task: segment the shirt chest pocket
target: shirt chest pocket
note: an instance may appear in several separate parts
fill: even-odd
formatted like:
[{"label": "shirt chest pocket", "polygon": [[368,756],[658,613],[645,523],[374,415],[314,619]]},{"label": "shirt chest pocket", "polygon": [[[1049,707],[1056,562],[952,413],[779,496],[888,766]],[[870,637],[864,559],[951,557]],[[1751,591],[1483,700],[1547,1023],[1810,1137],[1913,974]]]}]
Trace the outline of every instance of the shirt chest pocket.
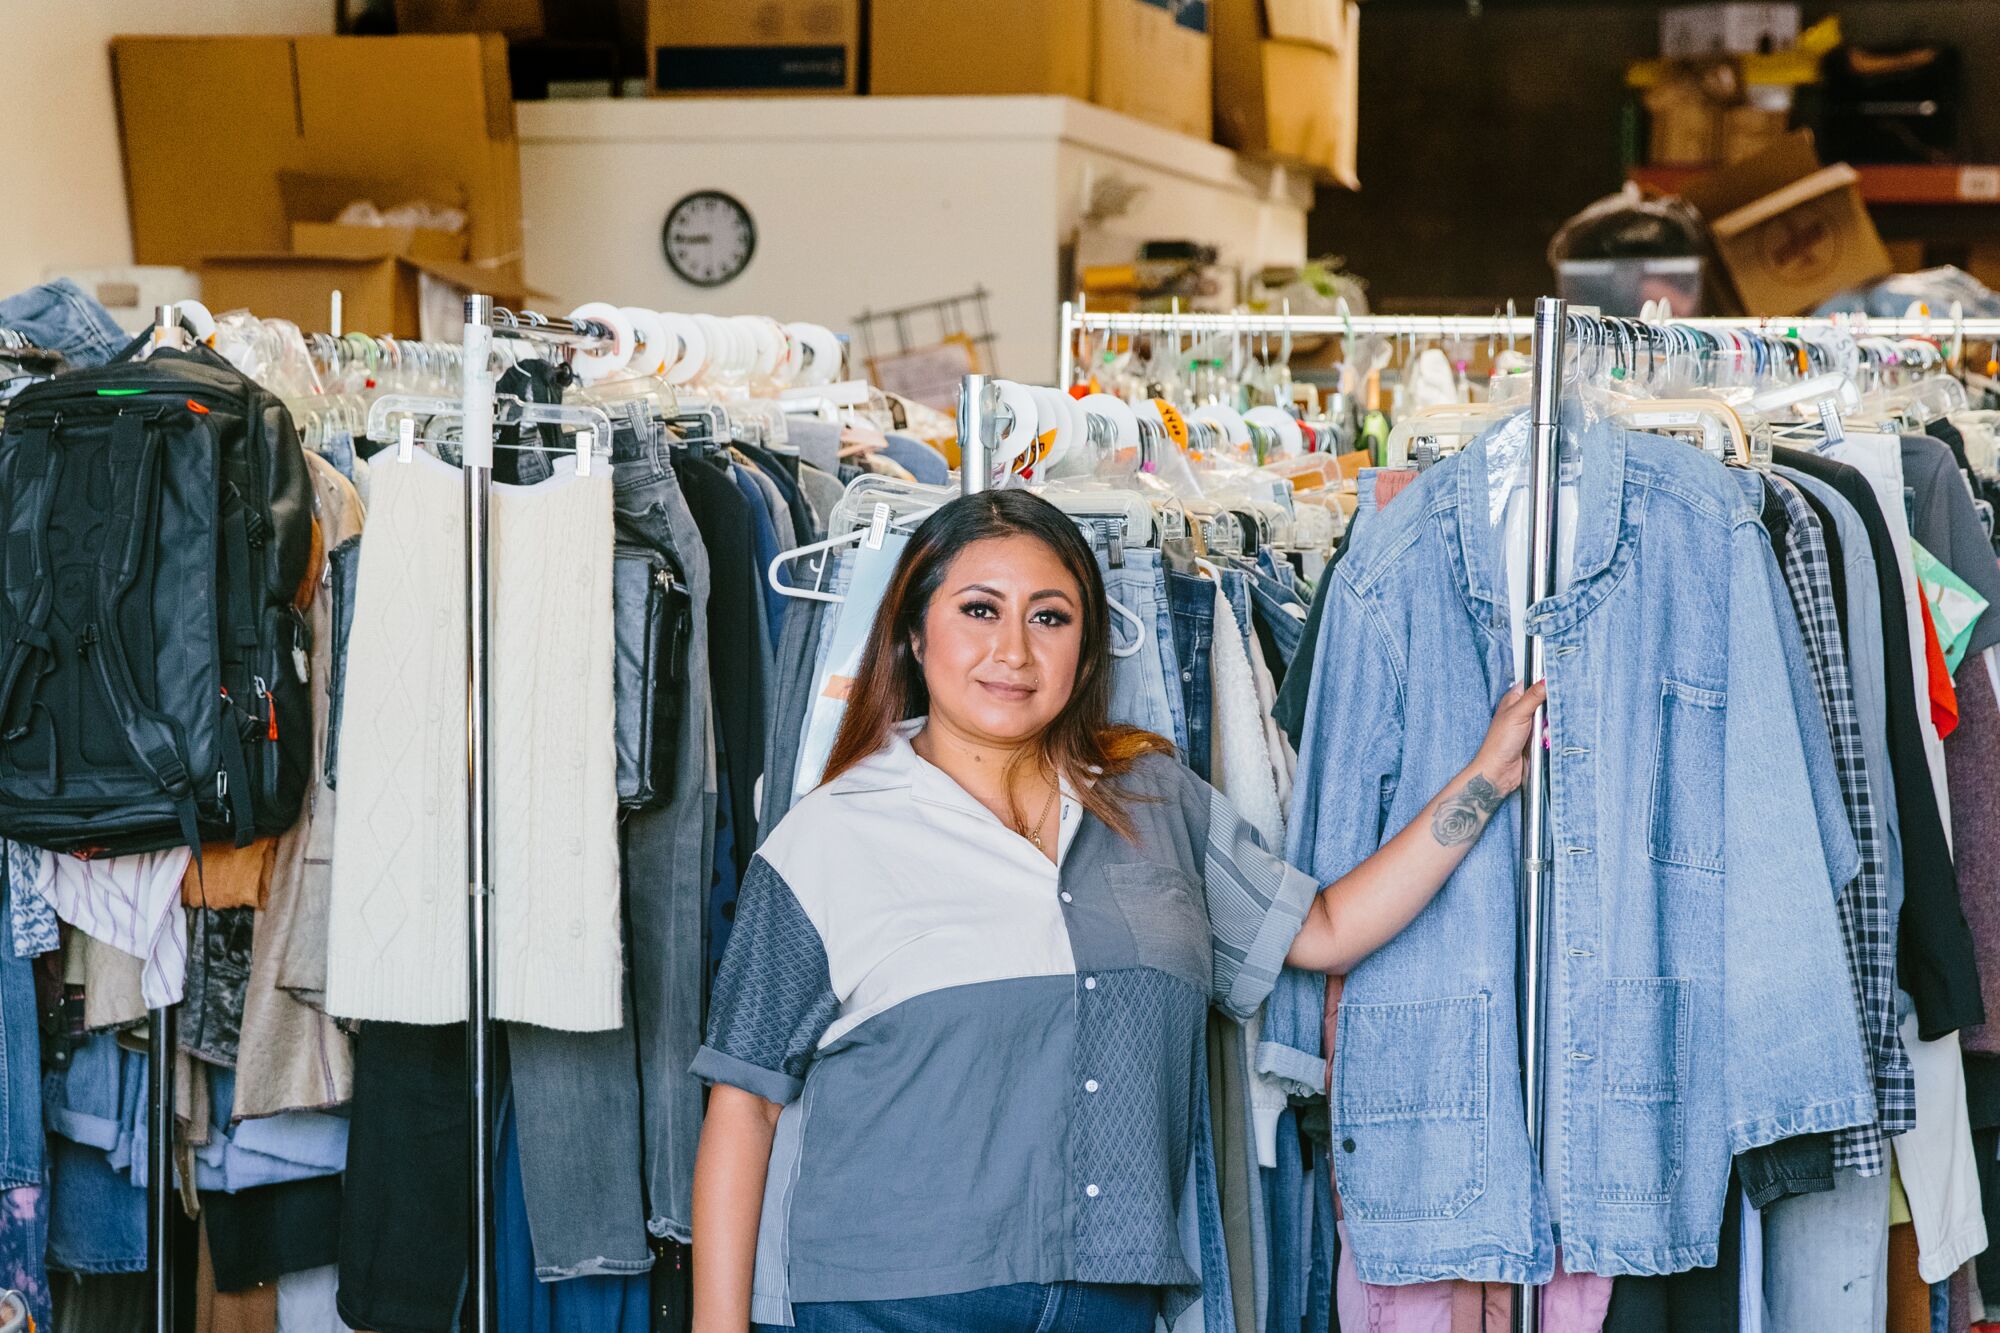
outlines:
[{"label": "shirt chest pocket", "polygon": [[1206,909],[1198,887],[1189,877],[1172,867],[1150,862],[1113,864],[1104,871],[1110,894],[1126,924],[1134,949],[1133,965],[1157,969],[1188,982],[1206,995],[1210,994],[1213,963],[1210,930]]},{"label": "shirt chest pocket", "polygon": [[1649,852],[1657,862],[1717,873],[1724,870],[1722,773],[1726,726],[1725,695],[1669,679],[1665,681],[1661,701],[1651,799]]}]

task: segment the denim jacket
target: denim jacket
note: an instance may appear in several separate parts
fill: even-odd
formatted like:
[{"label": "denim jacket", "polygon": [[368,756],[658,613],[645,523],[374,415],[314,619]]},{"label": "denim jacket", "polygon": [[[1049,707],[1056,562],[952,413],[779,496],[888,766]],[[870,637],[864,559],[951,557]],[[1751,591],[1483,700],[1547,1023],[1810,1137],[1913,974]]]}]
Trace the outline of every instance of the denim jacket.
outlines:
[{"label": "denim jacket", "polygon": [[[1335,1175],[1361,1280],[1385,1285],[1449,1278],[1542,1283],[1552,1276],[1558,1225],[1568,1269],[1606,1274],[1664,1273],[1714,1263],[1731,1155],[1781,1138],[1868,1122],[1874,1107],[1836,922],[1835,887],[1855,871],[1854,843],[1822,820],[1790,675],[1804,669],[1769,541],[1734,477],[1687,445],[1596,425],[1568,432],[1566,467],[1580,467],[1571,582],[1528,618],[1548,644],[1553,892],[1546,962],[1548,1129],[1539,1176],[1528,1148],[1518,1073],[1516,930],[1520,859],[1518,801],[1506,804],[1437,897],[1408,928],[1351,972],[1339,1012],[1331,1087]],[[1412,819],[1472,757],[1513,672],[1507,570],[1488,501],[1489,436],[1430,470],[1359,532],[1328,593],[1289,858],[1324,882],[1344,874]]]}]

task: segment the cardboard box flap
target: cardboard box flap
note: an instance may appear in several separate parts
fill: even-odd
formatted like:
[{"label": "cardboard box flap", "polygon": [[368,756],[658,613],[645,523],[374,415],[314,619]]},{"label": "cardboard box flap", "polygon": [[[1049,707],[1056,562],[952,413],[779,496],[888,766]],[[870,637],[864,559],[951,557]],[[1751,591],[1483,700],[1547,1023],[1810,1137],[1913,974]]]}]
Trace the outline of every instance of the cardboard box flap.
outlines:
[{"label": "cardboard box flap", "polygon": [[1688,182],[1680,191],[1680,196],[1711,220],[1736,211],[1821,169],[1811,132],[1802,130],[1785,135],[1764,150],[1722,169],[1703,174]]},{"label": "cardboard box flap", "polygon": [[1741,234],[1800,204],[1829,192],[1857,184],[1860,175],[1848,164],[1837,164],[1819,169],[1748,204],[1712,220],[1710,229],[1719,237],[1726,238]]},{"label": "cardboard box flap", "polygon": [[1262,0],[1262,36],[1272,39],[1308,43],[1338,51],[1346,45],[1345,0]]}]

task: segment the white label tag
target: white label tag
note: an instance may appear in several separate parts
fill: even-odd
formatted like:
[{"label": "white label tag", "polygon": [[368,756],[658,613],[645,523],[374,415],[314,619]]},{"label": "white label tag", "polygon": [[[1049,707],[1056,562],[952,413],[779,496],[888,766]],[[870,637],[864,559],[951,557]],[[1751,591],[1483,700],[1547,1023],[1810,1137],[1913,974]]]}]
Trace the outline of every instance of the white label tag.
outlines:
[{"label": "white label tag", "polygon": [[409,463],[413,456],[415,440],[415,421],[413,417],[405,416],[400,421],[398,431],[398,443],[397,462],[402,463]]},{"label": "white label tag", "polygon": [[1844,426],[1838,414],[1835,400],[1830,397],[1819,399],[1818,410],[1824,434],[1824,438],[1817,447],[1818,452],[1824,453],[1843,443],[1845,439]]},{"label": "white label tag", "polygon": [[576,466],[576,476],[581,477],[589,477],[594,454],[595,434],[593,429],[586,428],[578,431],[575,438]]},{"label": "white label tag", "polygon": [[2000,200],[2000,167],[1988,166],[1967,166],[1959,169],[1957,194],[1962,202],[1989,201]]}]

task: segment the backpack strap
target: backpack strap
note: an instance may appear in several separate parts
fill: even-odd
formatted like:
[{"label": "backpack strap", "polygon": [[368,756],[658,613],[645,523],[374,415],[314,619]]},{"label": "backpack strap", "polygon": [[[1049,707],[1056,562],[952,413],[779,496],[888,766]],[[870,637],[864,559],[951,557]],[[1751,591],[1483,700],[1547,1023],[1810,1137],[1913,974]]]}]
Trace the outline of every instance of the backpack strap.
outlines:
[{"label": "backpack strap", "polygon": [[146,515],[159,481],[158,434],[148,435],[142,413],[121,413],[113,427],[110,451],[111,499],[107,515],[117,529],[128,534],[122,549],[105,548],[100,567],[99,605],[104,608],[98,648],[91,656],[105,700],[116,718],[133,760],[174,804],[184,840],[199,856],[200,838],[193,776],[188,765],[184,731],[177,720],[146,708],[139,698],[114,609],[118,592],[129,584],[155,537]]},{"label": "backpack strap", "polygon": [[31,661],[38,661],[35,683],[53,669],[53,643],[46,629],[54,604],[54,585],[47,554],[47,525],[62,456],[53,446],[53,423],[37,423],[26,427],[19,443],[5,538],[9,563],[25,559],[30,569],[5,581],[16,634],[0,658],[0,736],[16,741],[30,729],[32,689],[21,689]]}]

